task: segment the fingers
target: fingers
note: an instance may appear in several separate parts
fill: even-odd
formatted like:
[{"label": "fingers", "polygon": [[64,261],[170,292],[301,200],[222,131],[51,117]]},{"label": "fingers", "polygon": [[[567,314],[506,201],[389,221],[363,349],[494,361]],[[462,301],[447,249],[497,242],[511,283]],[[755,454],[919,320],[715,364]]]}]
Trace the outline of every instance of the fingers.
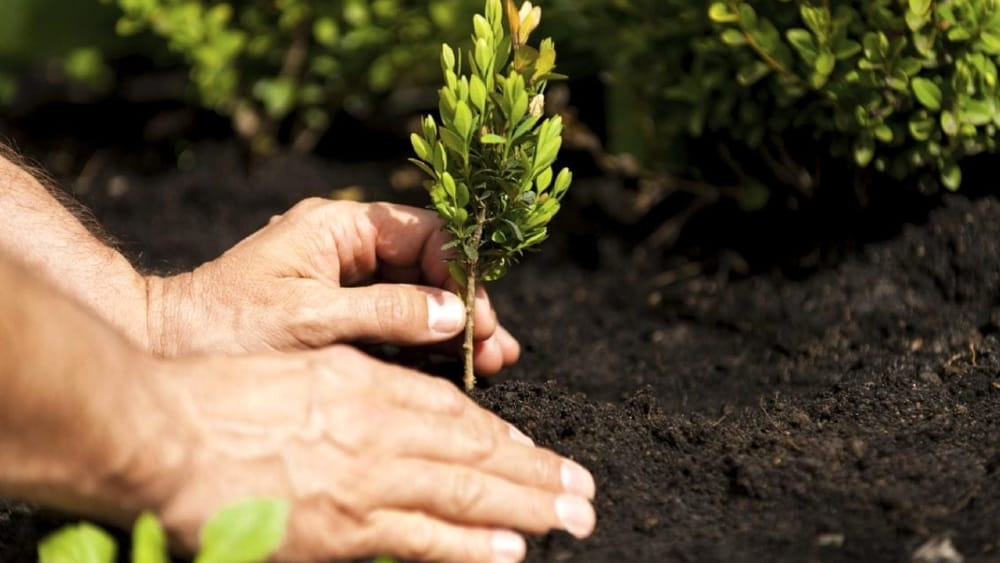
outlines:
[{"label": "fingers", "polygon": [[[313,347],[348,341],[388,342],[403,345],[418,345],[460,341],[465,321],[465,306],[456,294],[431,287],[397,284],[377,284],[369,286],[331,289],[320,285],[313,286],[306,293],[306,304],[294,308],[294,318],[290,325],[298,342]],[[475,307],[476,325],[475,370],[482,375],[493,375],[517,361],[520,355],[520,345],[509,332],[498,324],[488,298],[484,292],[477,298]]]},{"label": "fingers", "polygon": [[420,511],[444,520],[478,526],[502,526],[533,533],[544,533],[554,529],[562,529],[579,538],[590,536],[596,523],[596,515],[590,502],[584,497],[568,493],[556,492],[521,484],[481,471],[459,465],[438,463],[420,459],[400,460],[380,473],[379,483],[370,484],[381,488],[371,494],[379,504],[403,510]]},{"label": "fingers", "polygon": [[[451,238],[442,228],[443,224],[438,215],[430,210],[385,203],[375,203],[355,206],[352,210],[355,229],[359,236],[353,239],[359,248],[338,246],[338,252],[342,255],[352,252],[374,252],[375,262],[392,268],[403,269],[413,266],[420,266],[424,280],[431,285],[441,287],[449,277],[446,261],[448,253],[440,249]],[[359,282],[370,276],[372,272],[361,271],[355,272],[343,271],[345,283]],[[332,221],[341,221],[345,209],[330,210]]]},{"label": "fingers", "polygon": [[419,513],[389,510],[379,512],[373,518],[375,544],[393,556],[407,560],[482,563],[514,563],[523,560],[526,553],[526,544],[521,536],[508,530],[456,525]]},{"label": "fingers", "polygon": [[496,332],[486,340],[476,343],[474,352],[476,372],[481,375],[488,376],[494,375],[506,367],[515,363],[519,358],[521,350],[520,345],[505,328],[498,326]]},{"label": "fingers", "polygon": [[465,317],[464,305],[456,294],[440,289],[403,284],[378,284],[370,286],[324,290],[321,298],[310,296],[309,301],[315,305],[298,311],[302,318],[299,322],[300,339],[315,347],[339,341],[390,342],[400,344],[426,344],[444,341],[453,338],[464,329]]}]

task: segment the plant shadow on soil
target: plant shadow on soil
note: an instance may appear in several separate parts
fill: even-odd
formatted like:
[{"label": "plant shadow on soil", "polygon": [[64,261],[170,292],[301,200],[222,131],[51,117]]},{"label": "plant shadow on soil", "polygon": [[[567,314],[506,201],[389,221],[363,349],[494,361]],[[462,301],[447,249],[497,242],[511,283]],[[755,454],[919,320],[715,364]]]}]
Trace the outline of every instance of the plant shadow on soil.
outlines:
[{"label": "plant shadow on soil", "polygon": [[[793,272],[771,264],[739,277],[727,276],[723,263],[664,283],[664,259],[616,237],[588,231],[593,218],[585,208],[568,209],[545,248],[492,287],[491,294],[504,322],[525,346],[521,363],[473,392],[475,399],[522,429],[540,444],[577,460],[595,472],[598,527],[592,538],[579,542],[560,532],[530,539],[529,561],[908,561],[924,542],[947,537],[967,561],[1000,561],[1000,198],[943,196],[912,217],[897,217],[893,228]],[[423,204],[424,194],[386,189],[391,166],[376,162],[337,163],[285,155],[250,165],[231,146],[203,145],[192,153],[184,168],[148,175],[110,159],[83,175],[65,179],[130,256],[148,270],[177,271],[209,260],[304,196],[327,196],[333,187],[362,186],[365,197]],[[32,560],[37,539],[64,518],[13,505],[0,505],[0,561]],[[455,365],[431,365],[437,372],[453,370]]]}]

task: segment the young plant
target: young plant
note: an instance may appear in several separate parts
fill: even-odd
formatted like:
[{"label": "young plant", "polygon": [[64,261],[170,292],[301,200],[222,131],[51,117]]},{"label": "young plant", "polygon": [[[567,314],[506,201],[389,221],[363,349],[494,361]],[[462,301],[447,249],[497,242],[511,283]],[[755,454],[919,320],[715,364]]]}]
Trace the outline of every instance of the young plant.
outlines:
[{"label": "young plant", "polygon": [[473,47],[465,53],[453,50],[447,43],[442,46],[441,63],[445,84],[439,91],[439,119],[427,115],[422,122],[422,133],[410,135],[417,159],[410,159],[431,177],[424,184],[452,239],[444,248],[454,251],[448,268],[461,288],[466,308],[464,343],[464,384],[468,391],[475,385],[473,369],[474,300],[478,282],[499,279],[524,251],[542,242],[547,237],[547,224],[559,209],[560,201],[571,183],[572,173],[565,167],[556,175],[552,167],[561,145],[562,121],[558,115],[543,120],[545,86],[550,79],[566,78],[554,73],[556,53],[552,39],[542,40],[538,49],[526,43],[541,18],[541,9],[526,1],[518,11],[511,0],[505,0],[510,36],[506,35],[500,0],[486,0],[484,14],[473,16]]},{"label": "young plant", "polygon": [[[250,499],[223,508],[201,528],[201,549],[193,563],[250,563],[263,561],[279,547],[284,536],[288,510],[287,502],[264,499]],[[109,534],[93,524],[83,523],[65,526],[43,539],[38,546],[39,563],[112,563],[117,560],[117,546]],[[132,563],[166,563],[170,561],[165,532],[155,517],[149,513],[143,513],[135,522],[132,533]]]}]

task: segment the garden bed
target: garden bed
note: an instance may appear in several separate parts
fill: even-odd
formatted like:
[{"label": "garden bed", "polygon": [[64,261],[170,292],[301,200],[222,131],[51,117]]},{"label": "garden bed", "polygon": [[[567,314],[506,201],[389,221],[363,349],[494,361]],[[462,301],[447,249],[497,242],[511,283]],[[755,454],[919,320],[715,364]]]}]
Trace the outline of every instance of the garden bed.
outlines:
[{"label": "garden bed", "polygon": [[[966,562],[1000,559],[1000,198],[949,196],[935,210],[886,239],[859,245],[792,277],[773,267],[738,279],[718,267],[701,274],[695,266],[665,267],[661,259],[609,235],[586,239],[560,234],[492,289],[493,299],[505,323],[524,345],[522,362],[475,392],[474,397],[548,447],[580,461],[594,472],[598,485],[596,533],[584,542],[558,532],[530,541],[529,561],[909,561],[926,542],[948,538]],[[420,191],[394,192],[386,188],[391,167],[378,163],[339,164],[298,157],[280,157],[249,166],[235,150],[209,145],[191,153],[183,169],[147,177],[111,164],[96,163],[81,177],[67,179],[129,255],[148,270],[175,271],[209,260],[305,195],[329,195],[331,189],[359,186],[366,197],[423,203]],[[30,560],[35,542],[58,518],[15,506],[0,509],[0,561]],[[580,234],[586,230],[571,210],[565,229]]]}]

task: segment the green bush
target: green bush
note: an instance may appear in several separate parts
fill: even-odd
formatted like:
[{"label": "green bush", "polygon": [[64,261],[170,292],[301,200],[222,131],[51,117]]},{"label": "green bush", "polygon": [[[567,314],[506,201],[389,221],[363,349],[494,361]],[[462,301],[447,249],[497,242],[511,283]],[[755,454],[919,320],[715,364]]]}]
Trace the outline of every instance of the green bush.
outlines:
[{"label": "green bush", "polygon": [[66,0],[4,0],[0,5],[0,108],[12,100],[17,92],[17,82],[23,72],[42,66],[61,69],[62,78],[84,83],[100,91],[109,85],[111,76],[104,60],[104,54],[121,54],[132,46],[116,36],[112,30],[116,15],[114,10],[92,1]]},{"label": "green bush", "polygon": [[322,2],[303,0],[114,0],[124,13],[117,26],[119,33],[132,34],[148,29],[167,40],[169,47],[190,65],[192,79],[204,104],[232,117],[236,130],[260,149],[269,150],[286,118],[293,123],[292,145],[308,150],[327,126],[334,112],[344,108],[364,116],[377,99],[390,91],[430,84],[437,70],[436,61],[441,42],[454,38],[476,7],[467,0],[329,0]]},{"label": "green bush", "polygon": [[[725,168],[745,186],[781,183],[811,194],[818,177],[817,157],[881,173],[931,189],[939,185],[956,190],[961,182],[961,162],[972,155],[997,151],[996,134],[1000,116],[996,69],[1000,58],[1000,11],[997,0],[759,0],[700,1],[682,0],[550,0],[560,13],[567,59],[582,53],[597,59],[608,84],[611,150],[639,155],[649,167],[691,177],[710,177],[715,169]],[[766,174],[747,173],[763,162]],[[705,146],[724,148],[705,157]]]}]

